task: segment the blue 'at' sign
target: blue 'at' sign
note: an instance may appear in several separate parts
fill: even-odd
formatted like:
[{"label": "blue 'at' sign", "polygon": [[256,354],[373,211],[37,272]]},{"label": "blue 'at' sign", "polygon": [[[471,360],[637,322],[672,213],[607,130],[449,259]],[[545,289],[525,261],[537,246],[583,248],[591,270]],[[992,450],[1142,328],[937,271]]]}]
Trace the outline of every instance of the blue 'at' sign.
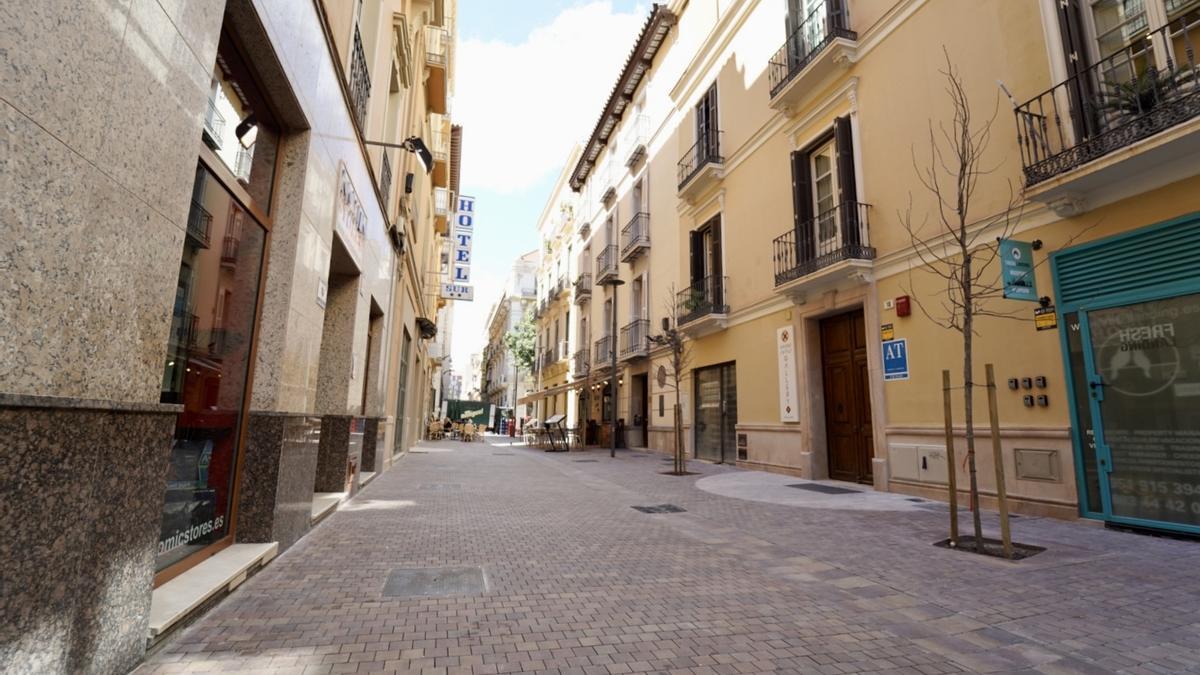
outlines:
[{"label": "blue 'at' sign", "polygon": [[882,343],[884,374],[884,381],[897,380],[905,380],[909,379],[908,357],[906,339],[887,340]]}]

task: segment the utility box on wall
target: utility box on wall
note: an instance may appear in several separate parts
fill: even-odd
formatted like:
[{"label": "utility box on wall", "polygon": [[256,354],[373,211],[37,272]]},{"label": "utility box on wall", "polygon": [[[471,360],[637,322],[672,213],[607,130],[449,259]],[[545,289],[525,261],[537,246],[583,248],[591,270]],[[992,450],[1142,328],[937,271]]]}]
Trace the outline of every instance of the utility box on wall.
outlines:
[{"label": "utility box on wall", "polygon": [[893,480],[939,484],[946,484],[948,480],[949,465],[944,447],[936,446],[899,444],[890,444],[889,449],[889,457],[890,475]]}]

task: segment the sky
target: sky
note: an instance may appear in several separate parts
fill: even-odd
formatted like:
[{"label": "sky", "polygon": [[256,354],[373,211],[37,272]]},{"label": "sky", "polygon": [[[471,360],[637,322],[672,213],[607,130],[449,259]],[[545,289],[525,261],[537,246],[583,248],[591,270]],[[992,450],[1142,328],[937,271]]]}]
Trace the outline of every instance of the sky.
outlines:
[{"label": "sky", "polygon": [[464,127],[460,191],[477,199],[471,275],[476,297],[473,302],[455,301],[451,351],[453,369],[467,380],[471,353],[481,352],[486,340],[485,322],[516,257],[538,247],[537,221],[574,143],[586,141],[650,10],[649,2],[634,0],[458,0],[457,19],[458,36],[452,119]]}]

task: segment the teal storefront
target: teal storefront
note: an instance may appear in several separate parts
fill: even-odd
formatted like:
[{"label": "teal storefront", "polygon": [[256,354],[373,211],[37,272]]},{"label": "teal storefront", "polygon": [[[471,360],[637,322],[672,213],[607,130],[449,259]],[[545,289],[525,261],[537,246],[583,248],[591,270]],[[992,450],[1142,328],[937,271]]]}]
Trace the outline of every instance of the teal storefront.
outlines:
[{"label": "teal storefront", "polygon": [[1051,256],[1069,397],[1081,514],[1115,524],[1200,534],[1200,212],[1177,219],[1060,251]]}]

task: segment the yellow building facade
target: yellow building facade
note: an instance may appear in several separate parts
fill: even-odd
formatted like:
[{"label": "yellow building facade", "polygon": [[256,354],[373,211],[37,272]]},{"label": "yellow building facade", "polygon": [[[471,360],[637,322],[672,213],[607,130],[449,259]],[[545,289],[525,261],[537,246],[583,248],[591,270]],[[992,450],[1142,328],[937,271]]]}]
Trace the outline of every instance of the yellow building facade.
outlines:
[{"label": "yellow building facade", "polygon": [[[1149,0],[1135,8],[1104,0],[977,0],[731,0],[722,2],[671,2],[653,9],[569,178],[578,201],[574,229],[575,277],[591,273],[589,298],[573,290],[572,338],[592,344],[589,378],[566,378],[579,405],[569,423],[583,429],[602,421],[609,343],[618,349],[618,411],[627,444],[667,450],[673,446],[672,404],[681,401],[686,444],[691,456],[812,478],[860,482],[882,489],[944,499],[949,470],[965,490],[962,336],[945,327],[946,281],[926,270],[912,234],[941,250],[937,203],[917,173],[930,162],[931,137],[946,153],[954,116],[944,72],[950,62],[973,109],[973,130],[993,119],[965,220],[974,261],[993,261],[978,278],[979,286],[998,291],[1005,255],[996,237],[1031,245],[1034,288],[1024,288],[1026,299],[986,298],[976,319],[973,376],[979,476],[985,507],[996,495],[983,365],[995,365],[1002,454],[1009,499],[1018,511],[1190,531],[1200,525],[1200,452],[1187,410],[1200,383],[1199,273],[1193,258],[1200,207],[1200,96],[1195,54],[1200,2]],[[645,339],[661,332],[664,317],[688,335],[689,357],[677,395],[667,355]],[[958,467],[947,465],[941,371],[951,371]]]}]

